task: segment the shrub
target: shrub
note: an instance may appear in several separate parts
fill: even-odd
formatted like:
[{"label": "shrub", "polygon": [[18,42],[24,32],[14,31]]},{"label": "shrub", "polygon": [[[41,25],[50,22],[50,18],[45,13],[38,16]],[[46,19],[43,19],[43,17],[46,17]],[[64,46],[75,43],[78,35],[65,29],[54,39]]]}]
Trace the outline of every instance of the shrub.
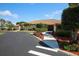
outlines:
[{"label": "shrub", "polygon": [[56,31],[55,35],[57,36],[64,37],[70,37],[70,33],[71,35],[70,31],[67,31],[64,30],[60,31]]},{"label": "shrub", "polygon": [[65,49],[63,48],[68,48],[63,46],[67,46],[69,44],[65,42],[58,42],[59,46],[59,47]]},{"label": "shrub", "polygon": [[70,44],[72,43],[62,42],[58,42],[60,48],[64,49],[65,50],[72,51],[79,52],[79,45],[75,43]]},{"label": "shrub", "polygon": [[70,50],[70,47],[68,45],[64,45],[64,49],[66,50]]},{"label": "shrub", "polygon": [[77,49],[77,48],[76,44],[72,44],[74,45],[69,45],[71,51],[76,51]]},{"label": "shrub", "polygon": [[44,28],[42,27],[47,28],[47,25],[46,24],[42,24],[40,23],[35,25],[37,26],[35,27],[40,28]]},{"label": "shrub", "polygon": [[39,32],[43,32],[47,31],[47,28],[35,28],[35,31]]},{"label": "shrub", "polygon": [[65,50],[74,51],[79,52],[79,49],[78,44],[69,44],[65,42],[59,42],[60,48],[63,48]]},{"label": "shrub", "polygon": [[74,51],[78,51],[77,48],[78,48],[76,44],[72,44],[70,45],[64,45],[64,49],[67,50]]}]

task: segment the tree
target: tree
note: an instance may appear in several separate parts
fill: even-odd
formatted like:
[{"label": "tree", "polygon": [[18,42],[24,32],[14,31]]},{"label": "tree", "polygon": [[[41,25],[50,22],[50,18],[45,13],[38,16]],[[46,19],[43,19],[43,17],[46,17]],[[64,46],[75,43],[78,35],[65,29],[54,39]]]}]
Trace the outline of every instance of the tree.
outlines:
[{"label": "tree", "polygon": [[64,29],[71,31],[71,35],[73,42],[77,40],[77,32],[79,29],[79,8],[78,4],[71,4],[73,3],[69,4],[69,7],[64,10],[63,9],[62,18],[62,24]]},{"label": "tree", "polygon": [[40,23],[38,24],[36,24],[37,29],[38,28],[42,28],[42,24]]},{"label": "tree", "polygon": [[4,19],[0,19],[0,30],[2,30],[6,21]]},{"label": "tree", "polygon": [[79,6],[79,4],[77,3],[69,3],[69,7],[71,8],[75,8],[75,7]]},{"label": "tree", "polygon": [[7,21],[6,22],[4,25],[5,28],[6,26],[8,30],[13,30],[11,29],[15,26],[11,23],[13,22]]},{"label": "tree", "polygon": [[16,24],[20,26],[20,30],[23,29],[25,29],[26,26],[31,25],[29,23],[25,22],[17,22]]},{"label": "tree", "polygon": [[4,19],[0,19],[0,29],[10,29],[11,30],[12,29],[14,25],[11,23],[13,22],[7,21]]},{"label": "tree", "polygon": [[15,24],[19,24],[17,25],[23,26],[25,22],[18,22]]}]

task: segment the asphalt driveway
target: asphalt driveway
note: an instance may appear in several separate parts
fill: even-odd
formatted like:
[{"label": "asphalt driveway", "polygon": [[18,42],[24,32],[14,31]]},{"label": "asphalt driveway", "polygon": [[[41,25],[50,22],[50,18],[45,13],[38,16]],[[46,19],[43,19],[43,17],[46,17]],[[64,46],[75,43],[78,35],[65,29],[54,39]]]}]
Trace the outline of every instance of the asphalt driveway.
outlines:
[{"label": "asphalt driveway", "polygon": [[[41,49],[39,49],[41,48],[36,46],[42,46],[39,44],[39,40],[36,39],[38,38],[36,38],[32,35],[28,33],[24,32],[9,32],[5,33],[5,34],[0,36],[0,56],[36,56],[36,54],[44,55],[48,54],[48,55],[57,56],[68,56],[68,55],[64,53],[57,51],[59,52],[53,51],[52,52],[47,50]],[[43,45],[44,45],[44,44],[43,43]],[[40,54],[40,52],[41,52],[41,53]],[[45,53],[46,54],[44,54],[44,53]]]},{"label": "asphalt driveway", "polygon": [[31,35],[27,33],[21,32],[8,32],[6,33],[2,36],[0,36],[0,55],[7,56],[5,55],[9,55],[10,56],[11,55],[12,56],[16,55],[14,56],[18,55],[22,55],[20,56],[25,55],[32,55],[27,53],[26,53],[29,49],[34,48],[35,45],[38,45],[38,40]]}]

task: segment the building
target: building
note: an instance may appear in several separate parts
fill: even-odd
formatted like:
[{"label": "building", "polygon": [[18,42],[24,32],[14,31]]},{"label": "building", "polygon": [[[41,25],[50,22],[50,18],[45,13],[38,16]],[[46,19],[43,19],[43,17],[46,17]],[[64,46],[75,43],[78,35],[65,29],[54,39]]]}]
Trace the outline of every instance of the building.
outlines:
[{"label": "building", "polygon": [[48,19],[46,20],[36,20],[29,22],[32,24],[39,24],[39,23],[43,24],[47,24],[48,26],[48,31],[53,31],[51,30],[56,31],[56,29],[57,25],[61,24],[61,20],[52,19]]}]

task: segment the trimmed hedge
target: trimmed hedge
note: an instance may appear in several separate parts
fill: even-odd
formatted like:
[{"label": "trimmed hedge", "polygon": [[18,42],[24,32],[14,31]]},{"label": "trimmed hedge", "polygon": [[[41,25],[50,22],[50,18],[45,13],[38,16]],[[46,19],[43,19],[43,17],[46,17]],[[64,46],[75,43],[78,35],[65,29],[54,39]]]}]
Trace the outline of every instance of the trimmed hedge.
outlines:
[{"label": "trimmed hedge", "polygon": [[35,31],[40,32],[44,32],[48,30],[47,28],[35,28]]}]

